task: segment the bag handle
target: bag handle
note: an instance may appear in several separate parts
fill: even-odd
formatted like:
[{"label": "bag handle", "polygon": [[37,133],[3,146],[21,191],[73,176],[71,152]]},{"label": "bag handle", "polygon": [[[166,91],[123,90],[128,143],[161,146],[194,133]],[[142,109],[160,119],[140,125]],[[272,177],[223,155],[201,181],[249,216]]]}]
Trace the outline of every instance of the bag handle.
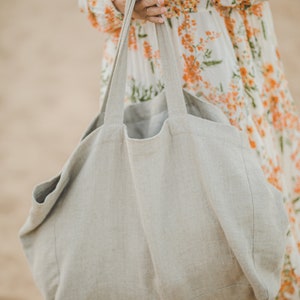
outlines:
[{"label": "bag handle", "polygon": [[[105,112],[104,119],[104,125],[123,125],[124,111],[124,96],[126,89],[128,42],[128,36],[131,23],[131,18],[136,0],[126,0],[125,11],[114,62],[111,75],[108,84],[102,105],[101,112]],[[169,117],[173,117],[185,115],[188,113],[187,112],[177,64],[175,52],[172,43],[171,34],[164,16],[162,16],[165,21],[163,24],[154,24],[158,38],[158,42],[163,73],[163,77],[165,82],[165,90]]]}]

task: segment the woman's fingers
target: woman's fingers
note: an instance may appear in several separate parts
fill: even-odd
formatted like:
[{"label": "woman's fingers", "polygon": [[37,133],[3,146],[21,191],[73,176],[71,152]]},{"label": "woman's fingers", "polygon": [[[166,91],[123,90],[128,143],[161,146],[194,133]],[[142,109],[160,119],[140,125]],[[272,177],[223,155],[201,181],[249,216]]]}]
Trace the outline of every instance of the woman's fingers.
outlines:
[{"label": "woman's fingers", "polygon": [[162,17],[160,16],[163,14],[168,10],[166,8],[162,6],[164,1],[162,0],[137,0],[134,10],[133,17],[139,19],[145,19],[151,22],[156,23],[162,23],[164,22]]},{"label": "woman's fingers", "polygon": [[162,7],[150,6],[152,7],[147,7],[146,10],[146,14],[147,18],[154,16],[157,16],[162,14],[166,12],[167,11],[166,7]]},{"label": "woman's fingers", "polygon": [[158,4],[158,0],[137,0],[135,6],[135,8],[136,12],[140,14],[141,13],[148,7],[157,5]]},{"label": "woman's fingers", "polygon": [[164,23],[164,19],[161,17],[147,17],[147,20],[154,23]]}]

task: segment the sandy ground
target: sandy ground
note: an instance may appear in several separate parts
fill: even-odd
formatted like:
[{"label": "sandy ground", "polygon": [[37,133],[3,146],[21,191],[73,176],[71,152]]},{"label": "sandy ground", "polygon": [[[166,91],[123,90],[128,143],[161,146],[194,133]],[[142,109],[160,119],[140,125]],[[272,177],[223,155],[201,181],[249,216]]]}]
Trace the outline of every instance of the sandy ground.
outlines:
[{"label": "sandy ground", "polygon": [[[30,205],[32,187],[38,182],[56,174],[75,146],[87,125],[98,109],[99,99],[100,73],[103,35],[92,28],[77,7],[77,1],[67,1],[12,0],[0,2],[0,122],[0,286],[0,300],[37,300],[42,298],[34,284],[17,236],[18,230],[26,218]],[[300,108],[300,37],[299,33],[300,23],[300,0],[272,0],[273,14],[287,77],[296,103]]]}]

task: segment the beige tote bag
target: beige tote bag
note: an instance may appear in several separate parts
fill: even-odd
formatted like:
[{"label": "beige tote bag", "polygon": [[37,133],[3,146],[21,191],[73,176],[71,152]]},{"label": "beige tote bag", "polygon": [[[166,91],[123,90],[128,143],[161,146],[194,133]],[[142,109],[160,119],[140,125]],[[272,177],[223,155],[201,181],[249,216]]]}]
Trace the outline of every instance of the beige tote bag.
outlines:
[{"label": "beige tote bag", "polygon": [[167,23],[155,25],[160,49],[165,85],[164,91],[150,101],[124,106],[128,34],[135,0],[128,0],[113,71],[101,111],[92,122],[59,174],[48,181],[39,184],[34,188],[32,207],[26,222],[20,230],[20,239],[36,283],[45,299],[68,300],[222,300],[274,299],[280,287],[280,275],[285,251],[288,222],[281,192],[266,180],[255,153],[250,148],[247,135],[230,124],[224,113],[220,109],[204,100],[195,97],[182,88],[174,51],[171,46],[172,40]]}]

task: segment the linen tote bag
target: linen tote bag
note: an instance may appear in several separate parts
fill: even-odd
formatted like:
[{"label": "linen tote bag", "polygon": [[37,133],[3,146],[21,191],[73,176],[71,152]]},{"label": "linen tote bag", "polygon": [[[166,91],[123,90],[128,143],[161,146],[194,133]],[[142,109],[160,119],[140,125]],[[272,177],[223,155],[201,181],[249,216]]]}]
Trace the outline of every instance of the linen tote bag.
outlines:
[{"label": "linen tote bag", "polygon": [[281,192],[267,181],[255,155],[249,145],[247,135],[230,124],[224,113],[217,107],[200,98],[196,98],[181,87],[172,40],[167,23],[153,25],[157,33],[165,85],[164,91],[150,101],[124,106],[128,33],[135,0],[128,0],[112,74],[100,112],[94,119],[58,175],[34,187],[31,211],[19,233],[20,239],[36,283],[45,299],[68,300],[191,300],[199,299],[220,300],[274,299],[280,287],[280,275],[286,244],[288,223]]}]

